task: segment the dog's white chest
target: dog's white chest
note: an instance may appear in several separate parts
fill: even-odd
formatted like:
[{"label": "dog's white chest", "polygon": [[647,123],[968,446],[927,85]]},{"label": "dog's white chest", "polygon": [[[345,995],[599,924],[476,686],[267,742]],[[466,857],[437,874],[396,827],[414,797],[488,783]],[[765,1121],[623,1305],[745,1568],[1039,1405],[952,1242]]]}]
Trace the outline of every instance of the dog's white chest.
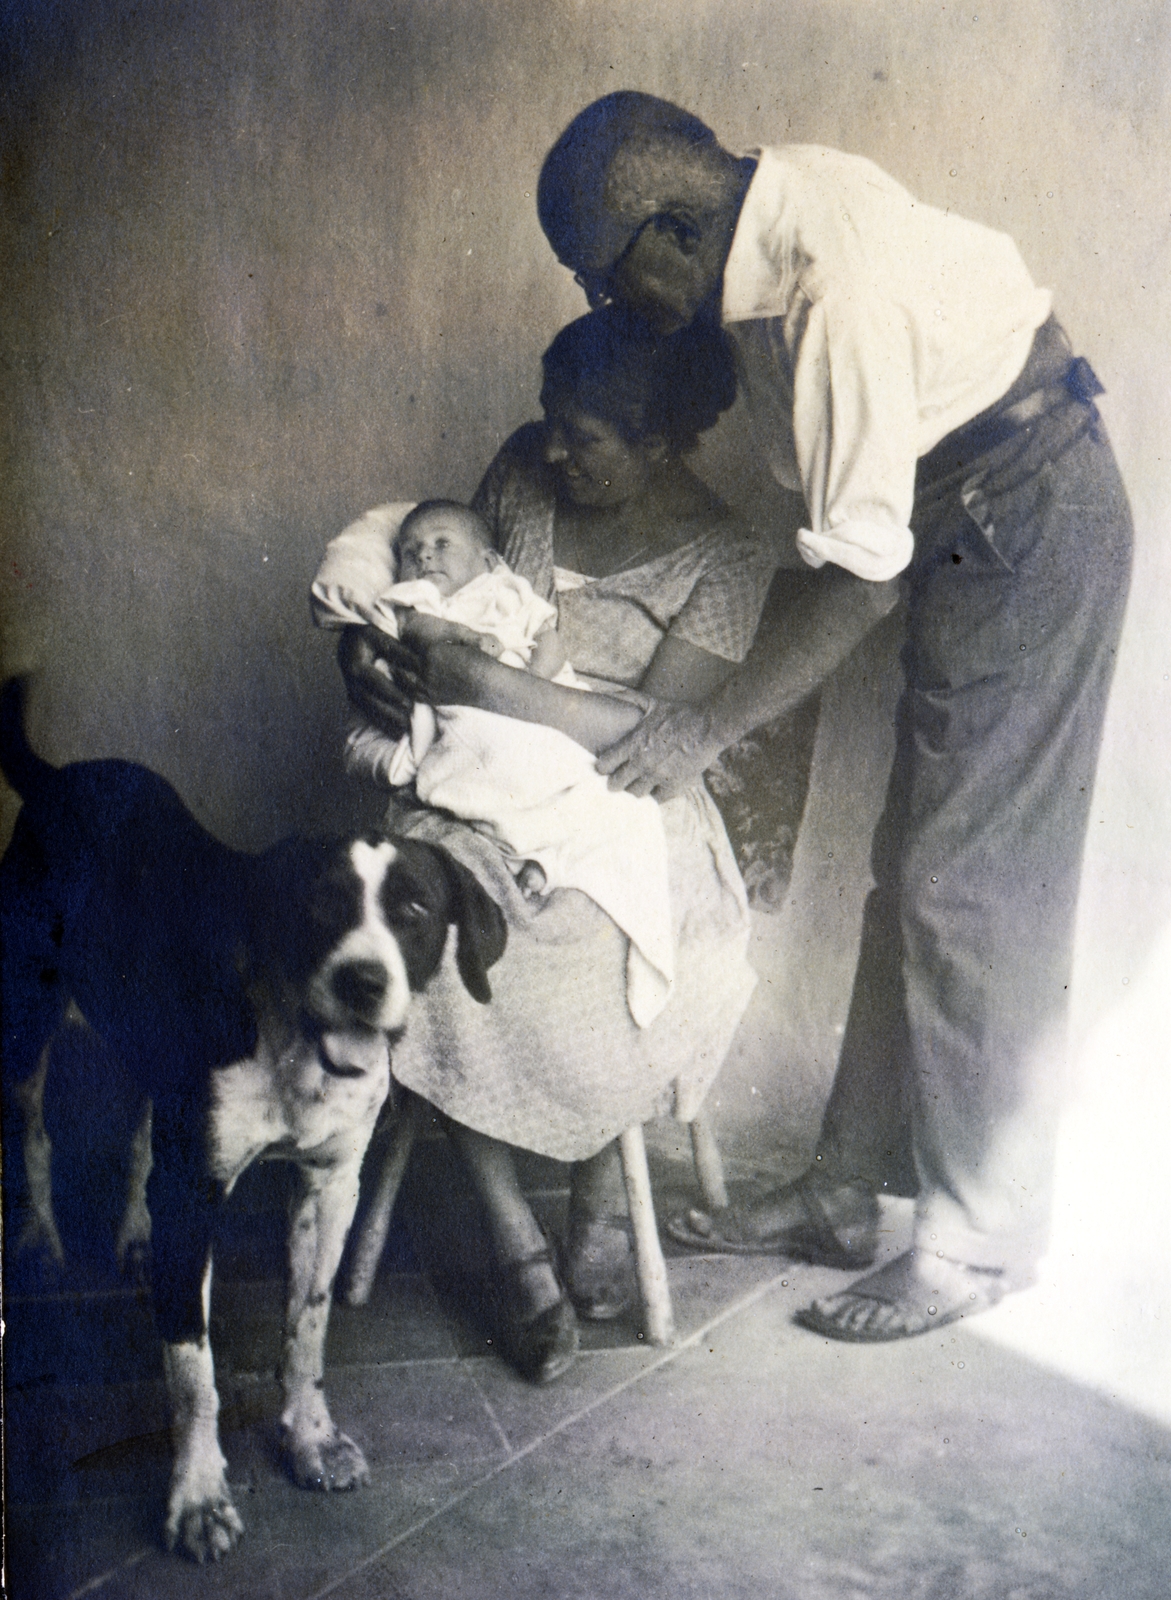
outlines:
[{"label": "dog's white chest", "polygon": [[283,1048],[274,1050],[263,1038],[255,1056],[212,1073],[208,1156],[210,1173],[229,1190],[251,1161],[267,1157],[326,1163],[339,1159],[348,1143],[365,1145],[371,1124],[389,1093],[389,1051],[384,1034],[327,1034],[320,1044],[298,1036]]}]

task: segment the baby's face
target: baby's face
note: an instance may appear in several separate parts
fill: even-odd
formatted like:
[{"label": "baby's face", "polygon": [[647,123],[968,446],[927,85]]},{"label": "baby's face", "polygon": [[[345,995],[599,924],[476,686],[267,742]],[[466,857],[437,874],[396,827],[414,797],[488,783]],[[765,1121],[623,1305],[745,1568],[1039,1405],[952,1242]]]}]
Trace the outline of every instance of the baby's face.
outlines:
[{"label": "baby's face", "polygon": [[448,597],[491,567],[492,556],[465,521],[455,513],[436,511],[414,525],[398,541],[399,582],[425,579],[433,583],[443,597]]}]

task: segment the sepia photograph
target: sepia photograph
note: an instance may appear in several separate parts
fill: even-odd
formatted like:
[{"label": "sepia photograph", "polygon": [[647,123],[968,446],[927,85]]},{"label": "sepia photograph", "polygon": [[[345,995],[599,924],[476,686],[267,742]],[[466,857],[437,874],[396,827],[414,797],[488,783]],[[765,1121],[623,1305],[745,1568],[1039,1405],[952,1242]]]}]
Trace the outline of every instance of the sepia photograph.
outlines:
[{"label": "sepia photograph", "polygon": [[41,1600],[1164,1600],[1171,1563],[1171,1052],[1165,1013],[1171,986],[1171,7],[1158,0],[0,0],[0,1061],[2,1065],[2,1596]]}]

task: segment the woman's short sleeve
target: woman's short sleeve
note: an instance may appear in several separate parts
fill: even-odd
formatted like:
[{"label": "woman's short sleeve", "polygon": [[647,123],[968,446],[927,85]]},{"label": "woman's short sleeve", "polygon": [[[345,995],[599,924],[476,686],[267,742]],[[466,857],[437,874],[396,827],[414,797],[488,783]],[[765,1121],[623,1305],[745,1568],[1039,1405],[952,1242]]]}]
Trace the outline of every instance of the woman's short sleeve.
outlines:
[{"label": "woman's short sleeve", "polygon": [[669,632],[714,655],[739,664],[745,658],[751,646],[777,562],[777,556],[765,542],[741,531],[713,532],[700,575],[684,604],[672,619]]}]

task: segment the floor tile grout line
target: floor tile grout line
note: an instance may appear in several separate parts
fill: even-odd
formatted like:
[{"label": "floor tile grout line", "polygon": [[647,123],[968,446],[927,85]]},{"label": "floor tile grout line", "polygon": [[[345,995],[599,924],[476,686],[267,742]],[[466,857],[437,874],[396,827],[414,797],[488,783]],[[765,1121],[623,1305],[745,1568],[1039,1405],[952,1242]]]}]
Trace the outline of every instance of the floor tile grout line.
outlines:
[{"label": "floor tile grout line", "polygon": [[152,1553],[152,1547],[144,1547],[105,1572],[86,1581],[67,1596],[67,1600],[81,1600],[85,1596],[95,1592],[120,1573],[134,1567]]},{"label": "floor tile grout line", "polygon": [[[443,1298],[437,1289],[433,1268],[420,1267],[420,1276],[432,1303],[441,1320],[448,1348],[456,1361],[462,1359],[455,1324],[445,1308]],[[417,1358],[423,1360],[429,1358]]]},{"label": "floor tile grout line", "polygon": [[[734,1302],[684,1338],[666,1348],[659,1357],[565,1418],[549,1430],[516,1449],[485,1473],[351,1568],[305,1600],[322,1600],[347,1579],[363,1571],[549,1441],[600,1407],[661,1369],[698,1344],[714,1329],[765,1297],[783,1282],[779,1271]],[[65,1600],[78,1600],[97,1591],[121,1572],[134,1566],[155,1552],[155,1547],[147,1545],[104,1572],[87,1580],[67,1596]],[[489,1415],[507,1442],[507,1437],[489,1408]],[[478,1358],[456,1357],[464,1363]],[[421,1358],[416,1364],[426,1364],[428,1358]],[[612,1352],[600,1351],[587,1354],[607,1354]],[[473,1374],[472,1382],[480,1389]]]},{"label": "floor tile grout line", "polygon": [[515,1452],[511,1441],[507,1433],[499,1421],[495,1410],[481,1385],[474,1370],[469,1375],[484,1407],[486,1413],[501,1442],[506,1454],[506,1459],[510,1459]]},{"label": "floor tile grout line", "polygon": [[[148,1291],[128,1285],[66,1289],[26,1292],[17,1292],[9,1296],[7,1303],[12,1307],[80,1301],[84,1302],[115,1299],[134,1301],[149,1304],[150,1296]],[[216,1292],[249,1291],[264,1289],[283,1294],[286,1279],[280,1272],[256,1277],[240,1277],[220,1275],[216,1283]],[[411,1270],[388,1271],[380,1281],[428,1277],[426,1272],[421,1266]]]},{"label": "floor tile grout line", "polygon": [[[327,1374],[352,1375],[396,1369],[412,1369],[424,1367],[459,1366],[469,1367],[477,1363],[491,1363],[501,1358],[490,1354],[457,1352],[448,1355],[390,1358],[379,1360],[340,1362],[329,1361]],[[105,1383],[91,1382],[37,1386],[17,1383],[5,1392],[5,1400],[35,1394],[43,1401],[42,1387],[74,1391],[164,1388],[164,1378],[160,1373],[146,1376],[117,1379]],[[579,1349],[578,1361],[604,1360],[626,1356],[635,1351],[654,1348],[639,1342]],[[270,1370],[234,1370],[222,1375],[223,1384],[233,1383],[243,1387],[277,1386],[279,1381]]]},{"label": "floor tile grout line", "polygon": [[[85,1302],[104,1301],[113,1299],[145,1303],[150,1299],[142,1290],[128,1287],[52,1291],[41,1293],[19,1293],[9,1296],[8,1305],[13,1308],[81,1301]],[[224,1279],[217,1287],[243,1291],[266,1289],[276,1293],[283,1293],[285,1278],[276,1275],[259,1278]],[[727,1260],[727,1253],[689,1250],[686,1255],[673,1253],[666,1256],[667,1262],[682,1261]],[[431,1282],[426,1269],[419,1269],[390,1274],[391,1278],[419,1278]],[[549,1195],[556,1196],[563,1191],[547,1191]],[[547,1192],[533,1191],[538,1197]],[[895,1232],[892,1228],[879,1232]]]},{"label": "floor tile grout line", "polygon": [[718,1326],[762,1299],[781,1284],[780,1272],[763,1284],[758,1286],[682,1340],[670,1346],[651,1364],[611,1388],[514,1452],[511,1456],[453,1495],[443,1504],[398,1534],[349,1570],[310,1595],[305,1600],[324,1600],[345,1582],[366,1570],[416,1534],[464,1502],[479,1490],[588,1415],[672,1362],[688,1350],[696,1346]]}]

